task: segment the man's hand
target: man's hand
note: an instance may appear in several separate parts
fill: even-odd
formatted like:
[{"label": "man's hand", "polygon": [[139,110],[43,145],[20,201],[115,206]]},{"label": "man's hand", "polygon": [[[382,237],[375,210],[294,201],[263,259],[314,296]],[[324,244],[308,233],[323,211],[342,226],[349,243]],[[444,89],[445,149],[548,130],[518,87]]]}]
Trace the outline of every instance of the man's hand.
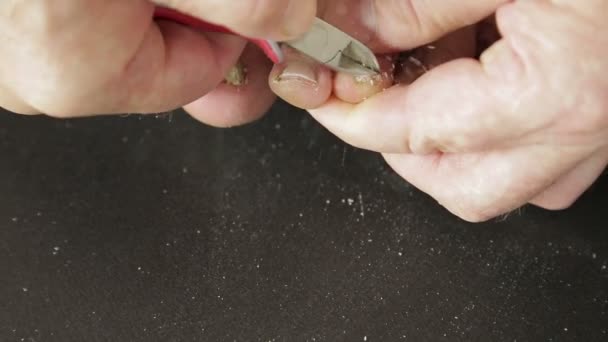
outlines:
[{"label": "man's hand", "polygon": [[[246,41],[238,37],[216,34],[203,34],[171,22],[153,22],[153,12],[156,5],[166,6],[230,28],[247,36],[281,39],[296,36],[307,30],[316,10],[316,1],[248,0],[237,1],[191,0],[170,1],[122,0],[2,0],[0,5],[0,106],[19,114],[46,114],[57,117],[66,117],[121,113],[150,113],[167,111],[183,106],[202,121],[220,126],[243,123],[254,119],[265,112],[274,99],[265,81],[265,76],[272,66],[257,49],[245,49]],[[256,65],[249,68],[251,82],[237,89],[221,82],[242,54],[244,65]]]},{"label": "man's hand", "polygon": [[[270,79],[271,88],[287,101],[309,110],[318,121],[345,141],[357,147],[381,152],[390,165],[405,179],[433,197],[453,213],[466,220],[475,222],[487,220],[530,203],[544,208],[557,210],[569,207],[602,173],[608,162],[608,24],[604,16],[608,11],[608,2],[602,0],[520,1],[493,0],[443,1],[386,1],[359,0],[355,6],[344,0],[328,0],[326,19],[344,28],[385,55],[385,74],[377,79],[364,82],[345,75],[336,75],[296,55],[291,55],[288,63],[275,67]],[[476,60],[467,33],[469,26],[494,13],[501,37]],[[414,54],[405,56],[405,72],[393,53],[416,48]],[[353,15],[361,20],[347,22]],[[422,72],[412,73],[417,65]]]}]

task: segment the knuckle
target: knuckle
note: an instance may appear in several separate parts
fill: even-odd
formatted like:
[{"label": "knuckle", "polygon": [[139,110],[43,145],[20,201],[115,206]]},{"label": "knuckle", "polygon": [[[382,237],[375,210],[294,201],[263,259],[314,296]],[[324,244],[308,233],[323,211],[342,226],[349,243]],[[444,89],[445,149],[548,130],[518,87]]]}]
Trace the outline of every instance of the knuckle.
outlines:
[{"label": "knuckle", "polygon": [[485,133],[491,130],[482,128],[491,126],[485,126],[481,123],[472,123],[467,127],[459,123],[454,123],[442,121],[418,126],[420,128],[413,128],[410,135],[403,145],[409,151],[415,154],[425,154],[437,152],[448,153],[456,153],[476,151],[487,147],[492,141],[493,137]]},{"label": "knuckle", "polygon": [[434,150],[443,150],[441,145],[435,138],[430,136],[430,133],[414,129],[408,138],[405,142],[405,150],[410,152],[414,154],[424,154]]}]

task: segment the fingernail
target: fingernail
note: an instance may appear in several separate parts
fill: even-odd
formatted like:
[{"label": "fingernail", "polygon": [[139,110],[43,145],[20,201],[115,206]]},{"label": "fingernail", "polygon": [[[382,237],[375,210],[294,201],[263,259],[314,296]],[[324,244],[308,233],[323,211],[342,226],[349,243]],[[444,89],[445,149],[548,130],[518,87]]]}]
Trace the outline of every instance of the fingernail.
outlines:
[{"label": "fingernail", "polygon": [[275,81],[280,82],[296,82],[304,84],[308,86],[314,87],[318,85],[318,73],[315,67],[314,67],[308,63],[300,61],[291,61],[286,64],[284,68],[281,72],[275,79]]}]

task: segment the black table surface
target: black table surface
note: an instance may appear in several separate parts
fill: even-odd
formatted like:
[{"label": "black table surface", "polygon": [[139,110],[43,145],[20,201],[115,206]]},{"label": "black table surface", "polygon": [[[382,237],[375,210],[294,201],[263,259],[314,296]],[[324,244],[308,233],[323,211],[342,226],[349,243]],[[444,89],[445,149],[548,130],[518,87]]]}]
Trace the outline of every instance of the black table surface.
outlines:
[{"label": "black table surface", "polygon": [[208,128],[180,112],[159,116],[123,116],[65,120],[0,114],[0,341],[572,341],[608,341],[608,181],[600,180],[573,208],[557,213],[531,208],[482,224],[469,224],[456,218],[393,173],[376,153],[357,150],[342,143],[300,111],[279,102],[263,120],[243,127],[227,129]]}]

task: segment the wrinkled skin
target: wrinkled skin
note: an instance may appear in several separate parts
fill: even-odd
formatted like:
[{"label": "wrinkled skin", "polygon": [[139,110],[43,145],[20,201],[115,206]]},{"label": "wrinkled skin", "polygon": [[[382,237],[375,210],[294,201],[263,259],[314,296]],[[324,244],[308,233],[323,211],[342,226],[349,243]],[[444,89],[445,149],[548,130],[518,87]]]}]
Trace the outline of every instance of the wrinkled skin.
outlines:
[{"label": "wrinkled skin", "polygon": [[[131,112],[136,113],[161,112],[185,105],[186,110],[204,123],[223,127],[247,123],[260,117],[274,101],[274,93],[293,105],[309,110],[313,117],[343,140],[355,146],[381,153],[395,171],[462,219],[479,223],[530,203],[548,209],[567,209],[595,180],[608,163],[608,34],[608,3],[604,0],[455,0],[433,1],[411,0],[359,0],[289,1],[288,10],[299,15],[285,16],[284,0],[202,1],[185,0],[156,2],[229,27],[245,35],[282,39],[306,30],[314,12],[369,45],[379,54],[384,71],[379,78],[364,80],[331,72],[290,51],[287,63],[272,67],[261,53],[236,37],[197,33],[172,23],[151,21],[153,4],[143,0],[58,0],[50,4],[44,0],[5,0],[0,3],[0,106],[22,114],[45,114],[61,117]],[[239,58],[249,71],[247,84],[239,88],[220,82]],[[500,35],[495,35],[476,24],[495,13]],[[471,58],[483,49],[480,59]],[[491,47],[480,46],[480,38]]]},{"label": "wrinkled skin", "polygon": [[[44,114],[62,118],[102,114],[129,113],[154,113],[168,111],[185,105],[194,116],[204,122],[218,126],[229,126],[251,121],[263,114],[276,98],[269,90],[266,79],[272,65],[257,49],[246,48],[246,40],[234,36],[198,33],[172,22],[153,22],[154,5],[166,6],[230,28],[246,36],[260,36],[282,40],[297,36],[308,29],[316,12],[316,2],[312,0],[242,0],[238,1],[208,0],[53,0],[1,0],[0,6],[0,106],[17,113],[26,114]],[[241,56],[244,63],[257,65],[250,71],[251,80],[237,91],[221,81]]]},{"label": "wrinkled skin", "polygon": [[[417,63],[405,63],[405,72],[385,66],[385,77],[374,82],[359,82],[346,75],[337,75],[294,54],[290,54],[287,63],[274,67],[269,80],[272,90],[288,102],[308,110],[317,121],[346,142],[360,148],[380,152],[392,168],[407,181],[430,195],[455,215],[470,222],[486,221],[529,204],[552,210],[566,209],[589,188],[606,167],[608,160],[608,33],[608,1],[553,0],[505,1],[500,0],[430,1],[351,1],[331,0],[321,8],[329,21],[347,30],[379,52],[387,55],[416,48]],[[495,13],[500,36],[482,32],[483,41],[493,43],[478,59],[473,59],[477,47],[473,46],[470,26]],[[423,47],[437,40],[434,50]]]}]

